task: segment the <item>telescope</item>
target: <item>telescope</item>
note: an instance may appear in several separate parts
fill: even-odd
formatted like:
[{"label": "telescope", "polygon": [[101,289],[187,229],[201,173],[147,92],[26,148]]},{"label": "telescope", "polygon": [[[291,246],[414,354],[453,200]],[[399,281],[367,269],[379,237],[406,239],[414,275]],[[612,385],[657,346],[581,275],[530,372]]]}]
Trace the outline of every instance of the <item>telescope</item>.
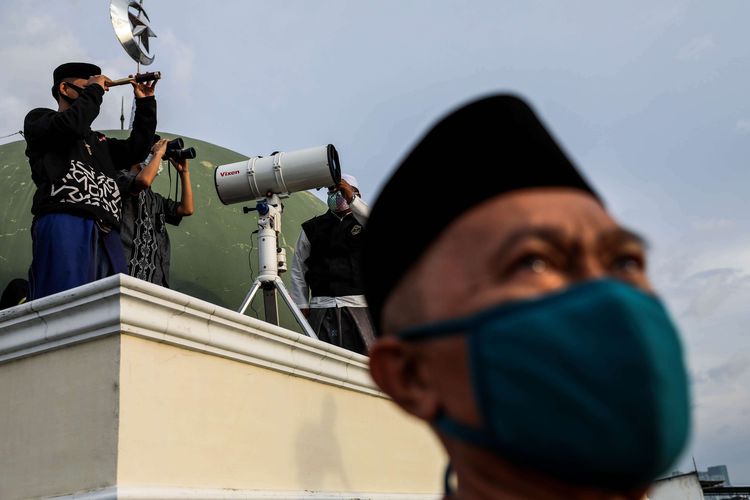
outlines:
[{"label": "telescope", "polygon": [[279,325],[276,295],[278,291],[305,334],[313,338],[317,336],[298,307],[292,299],[279,275],[286,271],[286,250],[278,245],[284,206],[279,199],[294,192],[333,186],[341,181],[341,171],[338,153],[332,143],[327,145],[288,152],[276,152],[267,157],[257,156],[247,160],[219,166],[215,170],[215,187],[220,200],[225,205],[252,200],[256,201],[255,208],[244,207],[244,213],[254,212],[258,213],[258,244],[259,272],[238,311],[243,315],[258,291],[263,289],[265,316],[266,322]]},{"label": "telescope", "polygon": [[271,194],[286,196],[294,192],[336,185],[342,179],[338,153],[332,143],[324,146],[315,147],[289,152],[277,152],[267,157],[259,156],[242,161],[219,166],[215,170],[215,187],[220,200],[225,205],[247,201],[265,199]]},{"label": "telescope", "polygon": [[111,87],[129,84],[129,83],[134,82],[141,83],[154,80],[159,80],[161,77],[161,73],[157,71],[158,72],[149,72],[129,77],[111,81],[107,83],[107,87]]}]

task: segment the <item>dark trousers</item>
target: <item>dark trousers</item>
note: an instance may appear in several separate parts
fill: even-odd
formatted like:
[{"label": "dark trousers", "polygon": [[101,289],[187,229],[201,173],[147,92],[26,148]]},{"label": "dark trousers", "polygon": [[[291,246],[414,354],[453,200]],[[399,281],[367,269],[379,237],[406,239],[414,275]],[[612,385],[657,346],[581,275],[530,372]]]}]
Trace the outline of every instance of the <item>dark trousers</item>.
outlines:
[{"label": "dark trousers", "polygon": [[334,345],[362,354],[367,355],[369,347],[374,341],[373,327],[368,308],[364,307],[346,307],[342,308],[311,308],[308,320],[313,330],[317,334],[319,339]]},{"label": "dark trousers", "polygon": [[33,300],[66,290],[119,273],[127,273],[127,266],[123,253],[119,232],[113,230],[107,233],[100,229],[94,220],[67,214],[60,213],[41,216],[32,224],[32,262],[29,272],[29,298]]}]

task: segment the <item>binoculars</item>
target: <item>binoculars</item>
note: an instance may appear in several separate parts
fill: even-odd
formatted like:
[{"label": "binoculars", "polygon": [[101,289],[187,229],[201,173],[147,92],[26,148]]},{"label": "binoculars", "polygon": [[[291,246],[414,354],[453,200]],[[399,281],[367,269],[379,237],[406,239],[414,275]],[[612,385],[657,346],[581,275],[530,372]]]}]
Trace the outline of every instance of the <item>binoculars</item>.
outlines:
[{"label": "binoculars", "polygon": [[168,142],[166,150],[163,159],[171,159],[176,161],[180,161],[186,159],[194,159],[196,156],[196,151],[194,147],[184,148],[184,140],[178,137]]}]

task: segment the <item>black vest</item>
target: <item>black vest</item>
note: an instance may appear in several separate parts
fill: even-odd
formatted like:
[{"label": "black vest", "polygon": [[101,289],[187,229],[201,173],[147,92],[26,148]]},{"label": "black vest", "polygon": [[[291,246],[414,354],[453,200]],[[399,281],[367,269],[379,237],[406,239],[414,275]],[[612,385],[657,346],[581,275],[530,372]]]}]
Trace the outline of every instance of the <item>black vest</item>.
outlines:
[{"label": "black vest", "polygon": [[322,296],[339,297],[349,295],[364,295],[361,267],[364,228],[351,213],[341,220],[329,211],[322,215],[304,222],[302,227],[310,243],[310,255],[305,262],[308,268],[305,278],[313,297]]}]

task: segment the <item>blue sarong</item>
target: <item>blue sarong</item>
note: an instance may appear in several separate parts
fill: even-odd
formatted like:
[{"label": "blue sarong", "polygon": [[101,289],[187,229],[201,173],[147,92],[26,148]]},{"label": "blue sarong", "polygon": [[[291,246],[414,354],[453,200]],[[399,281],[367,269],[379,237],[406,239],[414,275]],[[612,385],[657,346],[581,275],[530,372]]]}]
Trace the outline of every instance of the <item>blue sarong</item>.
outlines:
[{"label": "blue sarong", "polygon": [[66,290],[119,273],[127,273],[127,264],[124,257],[119,232],[113,229],[108,233],[101,229],[94,220],[63,213],[55,213],[39,217],[32,225],[32,246],[33,258],[29,273],[29,298],[33,300]]}]

